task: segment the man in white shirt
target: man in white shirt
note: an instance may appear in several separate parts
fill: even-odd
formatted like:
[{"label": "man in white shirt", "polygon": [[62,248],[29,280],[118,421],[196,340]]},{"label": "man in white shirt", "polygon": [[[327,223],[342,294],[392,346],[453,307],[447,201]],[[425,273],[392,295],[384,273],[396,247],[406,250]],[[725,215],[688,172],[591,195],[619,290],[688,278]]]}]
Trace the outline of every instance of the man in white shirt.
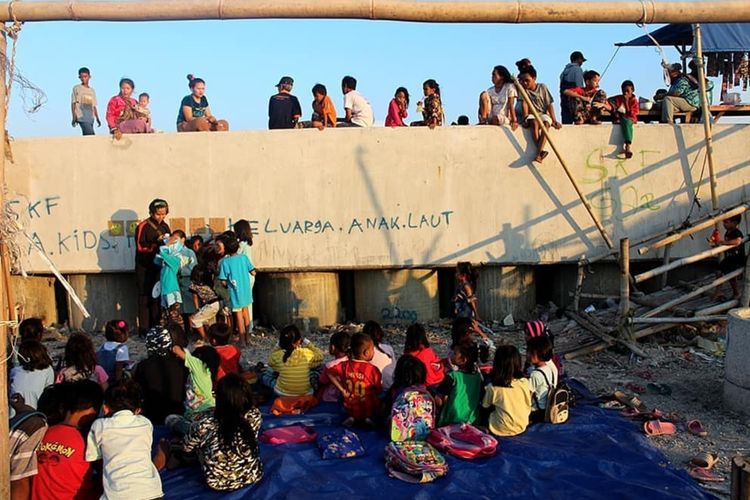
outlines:
[{"label": "man in white shirt", "polygon": [[83,135],[95,135],[93,124],[95,119],[99,127],[102,125],[98,114],[95,90],[89,84],[91,76],[89,68],[83,67],[79,69],[79,78],[82,83],[73,87],[71,101],[72,126],[80,126]]},{"label": "man in white shirt", "polygon": [[344,95],[344,106],[346,114],[343,122],[339,123],[338,126],[351,127],[372,127],[374,120],[373,111],[369,101],[356,90],[357,83],[356,79],[350,76],[345,76],[342,80],[342,91]]}]

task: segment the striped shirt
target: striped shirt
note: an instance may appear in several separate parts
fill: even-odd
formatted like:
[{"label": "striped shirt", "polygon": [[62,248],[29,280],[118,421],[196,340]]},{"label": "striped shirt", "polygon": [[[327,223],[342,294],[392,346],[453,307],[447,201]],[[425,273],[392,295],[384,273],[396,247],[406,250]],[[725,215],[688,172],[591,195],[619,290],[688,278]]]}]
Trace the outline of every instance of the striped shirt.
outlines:
[{"label": "striped shirt", "polygon": [[268,363],[271,369],[279,373],[278,379],[276,383],[275,390],[278,395],[296,396],[313,394],[309,379],[310,370],[319,367],[323,362],[325,354],[313,344],[310,344],[296,348],[284,363],[283,359],[285,354],[284,348],[277,348],[272,352]]}]

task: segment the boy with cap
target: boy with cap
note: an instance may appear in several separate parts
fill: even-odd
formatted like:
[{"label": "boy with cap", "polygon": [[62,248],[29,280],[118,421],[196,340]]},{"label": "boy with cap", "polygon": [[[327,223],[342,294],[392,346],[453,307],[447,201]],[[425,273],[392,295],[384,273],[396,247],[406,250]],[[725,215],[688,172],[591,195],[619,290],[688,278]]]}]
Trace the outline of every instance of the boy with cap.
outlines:
[{"label": "boy with cap", "polygon": [[571,89],[584,87],[585,83],[583,75],[582,65],[586,60],[581,51],[575,51],[570,54],[570,63],[567,64],[560,76],[561,115],[561,120],[562,124],[573,124],[574,118],[571,108],[571,97],[565,95],[565,91]]},{"label": "boy with cap", "polygon": [[279,92],[271,97],[269,101],[269,108],[268,112],[269,118],[269,129],[290,129],[295,128],[302,114],[301,106],[296,96],[291,95],[291,91],[294,83],[292,78],[284,75],[276,86]]}]

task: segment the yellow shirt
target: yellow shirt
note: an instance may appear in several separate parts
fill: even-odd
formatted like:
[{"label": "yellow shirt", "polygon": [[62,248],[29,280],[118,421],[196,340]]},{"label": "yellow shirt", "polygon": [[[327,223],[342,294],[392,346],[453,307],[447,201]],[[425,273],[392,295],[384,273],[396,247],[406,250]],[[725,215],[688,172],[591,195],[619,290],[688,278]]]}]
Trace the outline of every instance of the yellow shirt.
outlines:
[{"label": "yellow shirt", "polygon": [[512,380],[511,387],[498,387],[491,384],[487,385],[484,399],[481,405],[485,408],[494,408],[489,418],[489,428],[492,433],[499,436],[514,436],[524,432],[528,425],[531,408],[531,388],[526,378]]},{"label": "yellow shirt", "polygon": [[315,368],[321,365],[324,359],[324,353],[312,343],[296,348],[284,363],[283,359],[285,350],[277,347],[271,354],[268,365],[275,371],[279,373],[275,388],[276,394],[292,396],[308,395],[313,393],[309,380],[309,373],[311,368]]}]

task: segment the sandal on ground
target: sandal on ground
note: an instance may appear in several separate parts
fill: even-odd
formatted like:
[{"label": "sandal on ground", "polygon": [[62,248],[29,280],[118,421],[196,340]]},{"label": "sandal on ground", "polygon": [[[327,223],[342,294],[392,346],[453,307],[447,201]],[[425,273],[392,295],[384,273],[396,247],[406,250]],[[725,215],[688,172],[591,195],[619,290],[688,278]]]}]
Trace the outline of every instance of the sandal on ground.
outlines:
[{"label": "sandal on ground", "polygon": [[626,406],[637,409],[639,412],[644,413],[648,412],[648,409],[642,401],[636,396],[629,396],[623,392],[618,390],[614,392],[613,396],[617,401]]},{"label": "sandal on ground", "polygon": [[688,471],[691,477],[700,482],[723,482],[725,479],[722,477],[715,474],[704,468],[696,467],[691,467]]},{"label": "sandal on ground", "polygon": [[671,423],[667,422],[662,422],[658,420],[654,420],[645,422],[643,427],[644,431],[648,436],[652,437],[664,435],[671,435],[676,433],[677,429],[675,425]]},{"label": "sandal on ground", "polygon": [[712,469],[719,460],[719,456],[717,453],[709,452],[705,452],[697,455],[692,458],[689,463],[692,467],[701,468],[708,470]]},{"label": "sandal on ground", "polygon": [[708,435],[708,431],[707,431],[699,420],[691,420],[686,423],[686,427],[689,432],[694,435],[701,437],[705,437]]},{"label": "sandal on ground", "polygon": [[632,383],[626,383],[625,387],[635,393],[642,394],[646,392],[646,388],[638,384]]},{"label": "sandal on ground", "polygon": [[598,406],[603,409],[610,410],[616,410],[620,411],[626,409],[625,405],[617,401],[612,400],[610,401],[604,402],[599,404]]}]

